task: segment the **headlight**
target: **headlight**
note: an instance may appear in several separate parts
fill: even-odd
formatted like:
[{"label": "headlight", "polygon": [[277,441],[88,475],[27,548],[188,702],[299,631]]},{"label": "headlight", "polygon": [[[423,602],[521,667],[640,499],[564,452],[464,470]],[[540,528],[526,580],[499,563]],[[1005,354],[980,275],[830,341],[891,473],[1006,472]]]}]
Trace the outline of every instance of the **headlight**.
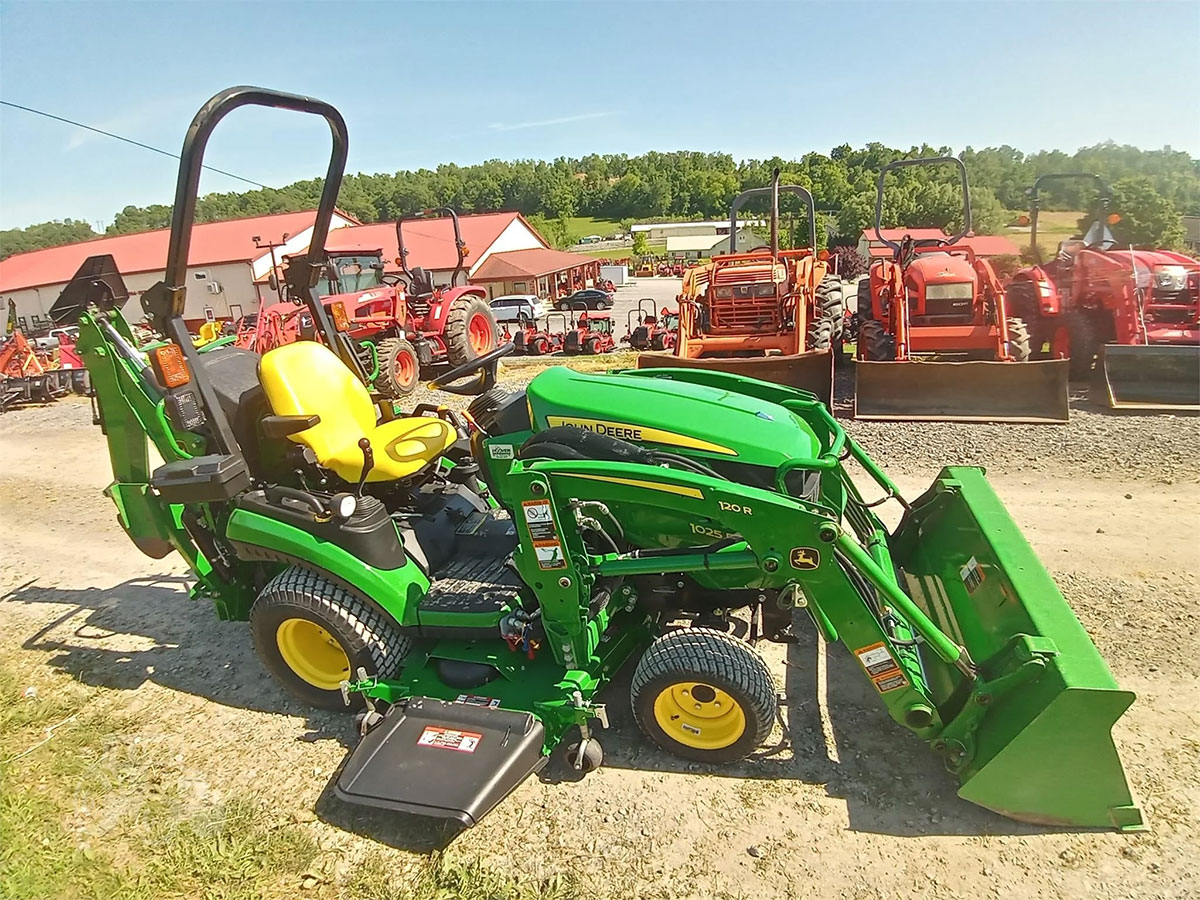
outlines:
[{"label": "headlight", "polygon": [[1172,291],[1177,291],[1186,289],[1187,275],[1186,270],[1181,266],[1162,266],[1153,271],[1154,287],[1160,289]]},{"label": "headlight", "polygon": [[343,520],[349,519],[357,511],[357,499],[354,495],[347,493],[337,493],[331,500],[332,513],[337,518]]}]

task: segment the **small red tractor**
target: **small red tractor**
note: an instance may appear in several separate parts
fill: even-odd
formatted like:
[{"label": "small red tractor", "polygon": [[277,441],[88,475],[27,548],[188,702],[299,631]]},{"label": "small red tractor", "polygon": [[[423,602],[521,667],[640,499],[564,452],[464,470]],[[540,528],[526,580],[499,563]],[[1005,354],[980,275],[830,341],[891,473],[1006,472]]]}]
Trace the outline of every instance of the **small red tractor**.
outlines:
[{"label": "small red tractor", "polygon": [[572,328],[564,331],[562,350],[567,355],[577,355],[581,354],[596,355],[609,352],[615,349],[615,340],[613,334],[613,324],[611,314],[606,312],[589,312],[583,304],[579,304],[583,309],[579,317],[572,322]]},{"label": "small red tractor", "polygon": [[779,248],[779,193],[785,190],[796,194],[806,203],[810,236],[816,233],[815,206],[811,195],[802,185],[779,185],[779,170],[775,171],[771,185],[743,191],[730,205],[730,234],[738,234],[737,212],[749,199],[767,194],[771,200],[771,245],[753,252],[718,255],[706,264],[684,270],[673,356],[638,357],[639,368],[667,366],[715,369],[809,390],[828,406],[832,401],[834,352],[842,337],[844,306],[840,280],[829,274],[825,255],[810,247],[786,251]]},{"label": "small red tractor", "polygon": [[538,356],[551,354],[561,349],[563,335],[551,333],[539,326],[537,322],[520,313],[518,317],[517,330],[513,333],[506,323],[502,328],[500,339],[502,343],[513,342],[515,354]]},{"label": "small red tractor", "polygon": [[[621,341],[640,351],[673,349],[676,342],[678,322],[678,313],[672,313],[664,308],[660,312],[656,312],[656,302],[651,298],[644,298],[638,301],[638,307],[627,314],[627,333]],[[648,302],[650,311],[643,313],[643,308]],[[632,322],[636,315],[636,325]]]},{"label": "small red tractor", "polygon": [[[1110,190],[1097,175],[1084,173],[1057,173],[1040,176],[1029,191],[1031,250],[1038,264],[1017,271],[1007,289],[1010,307],[1027,321],[1035,350],[1055,359],[1069,359],[1070,378],[1084,380],[1094,373],[1110,407],[1176,410],[1200,409],[1200,261],[1169,250],[1119,247],[1107,226],[1120,222],[1119,215],[1109,214]],[[1036,239],[1041,188],[1049,181],[1079,178],[1093,182],[1098,188],[1098,215],[1082,238],[1061,242],[1055,259],[1044,262]]]},{"label": "small red tractor", "polygon": [[[1040,423],[1066,422],[1068,414],[1065,362],[1028,362],[1032,351],[1026,323],[1009,313],[1004,292],[988,260],[976,256],[969,246],[954,246],[971,231],[970,197],[965,165],[954,156],[898,160],[882,168],[877,185],[875,224],[877,238],[893,250],[893,258],[877,260],[859,286],[855,411],[856,418],[890,420],[1001,421]],[[914,239],[908,234],[899,243],[885,238],[881,229],[885,179],[888,173],[908,166],[948,166],[956,167],[963,197],[962,230],[948,239]]]}]

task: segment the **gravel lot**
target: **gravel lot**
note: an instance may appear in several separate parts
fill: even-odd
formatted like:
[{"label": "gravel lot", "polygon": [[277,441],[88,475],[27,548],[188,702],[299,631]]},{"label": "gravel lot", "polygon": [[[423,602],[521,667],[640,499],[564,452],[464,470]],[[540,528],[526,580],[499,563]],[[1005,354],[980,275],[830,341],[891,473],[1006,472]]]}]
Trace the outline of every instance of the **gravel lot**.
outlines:
[{"label": "gravel lot", "polygon": [[[528,782],[478,827],[454,839],[445,854],[532,879],[585,877],[588,897],[1091,898],[1196,898],[1200,841],[1200,711],[1195,686],[1200,674],[1200,594],[1193,577],[1200,561],[1200,491],[1197,487],[1200,431],[1196,417],[1114,415],[1091,408],[1085,395],[1074,398],[1071,424],[1062,427],[844,422],[908,493],[917,493],[943,464],[984,464],[997,490],[1123,685],[1139,698],[1113,731],[1152,830],[1140,835],[1061,831],[1017,824],[962,802],[931,752],[892,723],[843,649],[810,641],[790,648],[767,646],[767,656],[787,694],[786,715],[794,745],[762,759],[710,769],[666,756],[647,744],[632,723],[621,681],[607,693],[614,726],[604,736],[606,767],[575,784],[556,768]],[[61,671],[137,711],[144,757],[109,798],[78,813],[71,832],[95,846],[120,845],[121,815],[148,781],[182,787],[192,804],[245,794],[278,814],[281,828],[304,829],[320,847],[316,886],[283,885],[278,896],[344,897],[346,878],[368,851],[381,851],[390,870],[403,873],[446,839],[426,822],[344,807],[331,796],[330,779],[355,737],[346,717],[305,710],[281,693],[257,664],[245,625],[215,622],[210,609],[188,602],[179,559],[147,560],[128,544],[101,489],[111,479],[104,444],[84,400],[75,398],[0,415],[0,654],[36,679]],[[673,299],[678,279],[645,279],[620,291],[618,322],[638,296]],[[509,385],[529,381],[545,364],[515,361],[503,373]],[[629,365],[632,354],[571,365]],[[839,375],[839,409],[845,410],[849,374]]]}]

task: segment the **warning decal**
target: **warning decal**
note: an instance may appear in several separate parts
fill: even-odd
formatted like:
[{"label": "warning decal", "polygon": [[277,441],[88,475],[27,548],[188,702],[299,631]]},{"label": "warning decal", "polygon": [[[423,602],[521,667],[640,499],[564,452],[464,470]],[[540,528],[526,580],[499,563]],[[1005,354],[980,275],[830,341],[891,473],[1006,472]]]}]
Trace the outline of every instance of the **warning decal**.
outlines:
[{"label": "warning decal", "polygon": [[539,567],[543,569],[555,569],[566,568],[566,561],[549,500],[523,501],[523,511]]},{"label": "warning decal", "polygon": [[469,753],[474,753],[477,748],[482,737],[481,733],[471,732],[433,726],[426,726],[418,739],[417,744],[423,746]]},{"label": "warning decal", "polygon": [[510,444],[491,444],[488,449],[490,458],[495,459],[514,459],[514,447]]},{"label": "warning decal", "polygon": [[882,693],[907,686],[908,681],[890,652],[884,643],[880,642],[855,651],[855,655],[878,690]]},{"label": "warning decal", "polygon": [[964,566],[960,567],[960,576],[969,593],[973,593],[984,580],[984,576],[976,558],[973,555]]},{"label": "warning decal", "polygon": [[500,699],[483,696],[467,694],[459,694],[456,699],[455,702],[467,705],[494,709],[499,707],[500,703]]}]

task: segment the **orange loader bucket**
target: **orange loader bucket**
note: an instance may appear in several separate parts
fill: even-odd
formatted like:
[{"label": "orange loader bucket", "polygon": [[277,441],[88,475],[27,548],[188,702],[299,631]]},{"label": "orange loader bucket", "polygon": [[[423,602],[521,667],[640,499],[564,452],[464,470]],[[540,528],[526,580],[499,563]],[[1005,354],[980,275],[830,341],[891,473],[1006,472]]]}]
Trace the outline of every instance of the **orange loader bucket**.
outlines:
[{"label": "orange loader bucket", "polygon": [[828,408],[832,408],[834,369],[833,353],[827,350],[790,355],[771,355],[752,357],[718,357],[697,359],[680,357],[672,355],[642,354],[637,357],[638,369],[675,367],[706,369],[730,373],[812,392]]}]

